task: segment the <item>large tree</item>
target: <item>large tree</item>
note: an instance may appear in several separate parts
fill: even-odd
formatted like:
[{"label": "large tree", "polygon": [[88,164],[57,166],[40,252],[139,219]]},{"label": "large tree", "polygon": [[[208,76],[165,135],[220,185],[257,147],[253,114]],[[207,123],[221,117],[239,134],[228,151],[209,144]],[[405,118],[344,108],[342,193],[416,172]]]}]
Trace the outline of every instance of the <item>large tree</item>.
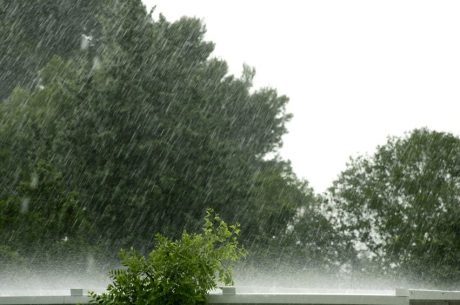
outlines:
[{"label": "large tree", "polygon": [[390,138],[386,144],[379,147],[374,155],[369,157],[360,157],[351,161],[330,189],[333,210],[338,211],[337,217],[341,230],[352,236],[358,246],[367,245],[362,250],[364,255],[380,266],[383,273],[439,282],[460,280],[460,193],[460,139],[452,134],[419,129],[401,138]]},{"label": "large tree", "polygon": [[[73,232],[66,235],[70,242],[62,243],[63,236],[47,226],[45,231],[57,238],[50,243],[70,245],[78,235],[116,253],[120,247],[134,246],[142,251],[150,250],[154,231],[173,237],[179,237],[184,229],[196,231],[207,207],[213,208],[227,221],[241,223],[241,239],[255,260],[287,265],[295,260],[303,268],[321,265],[335,266],[338,260],[337,235],[320,210],[320,200],[306,184],[295,177],[289,163],[266,156],[281,146],[286,123],[291,116],[284,111],[288,99],[270,88],[256,90],[252,87],[253,69],[245,67],[241,77],[230,76],[225,61],[212,58],[213,44],[204,40],[205,28],[199,20],[187,17],[171,23],[161,16],[155,20],[147,13],[141,1],[106,1],[98,2],[102,8],[98,14],[87,8],[84,1],[74,3],[86,8],[81,18],[89,22],[68,29],[69,41],[65,48],[57,37],[40,34],[32,41],[54,41],[44,54],[25,49],[39,59],[26,78],[18,72],[14,80],[20,87],[9,86],[5,92],[13,91],[0,105],[0,199],[10,203],[3,206],[13,208],[19,224],[20,199],[17,195],[24,181],[28,181],[35,168],[44,162],[61,175],[56,199],[46,203],[46,197],[40,196],[40,211],[50,212],[50,218],[59,217],[64,198],[58,194],[77,191],[79,200],[72,203],[79,216],[84,211],[85,218],[71,218]],[[26,249],[19,243],[0,249],[0,254],[12,261]],[[79,15],[66,19],[53,19],[54,13],[47,19],[55,28],[64,28]],[[66,11],[67,1],[50,1],[44,7],[57,6],[56,12]],[[25,33],[28,25],[17,21],[18,33]],[[38,222],[32,222],[19,231],[33,231]],[[83,40],[84,48],[80,44],[82,35],[91,35],[91,41]],[[7,229],[2,237],[7,238],[13,230]],[[17,43],[29,37],[18,35]],[[35,236],[33,240],[37,244],[41,240]],[[14,63],[8,62],[13,72]],[[57,36],[65,34],[55,30]]]},{"label": "large tree", "polygon": [[[80,201],[92,219],[96,234],[93,239],[114,248],[125,246],[148,247],[153,231],[161,232],[170,236],[178,236],[184,228],[195,229],[207,207],[212,207],[228,221],[241,221],[243,239],[250,245],[276,233],[282,232],[296,212],[298,201],[268,200],[274,180],[280,192],[294,188],[286,177],[286,168],[276,161],[265,161],[265,155],[279,147],[289,115],[285,113],[286,97],[278,95],[274,89],[266,88],[255,91],[252,87],[253,70],[246,67],[240,79],[229,75],[226,63],[210,57],[214,45],[203,40],[205,29],[199,20],[187,18],[171,23],[160,16],[156,21],[148,14],[140,1],[104,1],[104,9],[97,18],[100,31],[97,42],[84,49],[79,48],[68,59],[54,56],[39,73],[40,86],[18,88],[0,106],[2,150],[0,154],[2,197],[7,196],[27,174],[27,169],[41,160],[46,160],[63,173],[63,182],[69,190],[76,189],[80,195]],[[256,219],[272,219],[275,223],[254,224]]]}]

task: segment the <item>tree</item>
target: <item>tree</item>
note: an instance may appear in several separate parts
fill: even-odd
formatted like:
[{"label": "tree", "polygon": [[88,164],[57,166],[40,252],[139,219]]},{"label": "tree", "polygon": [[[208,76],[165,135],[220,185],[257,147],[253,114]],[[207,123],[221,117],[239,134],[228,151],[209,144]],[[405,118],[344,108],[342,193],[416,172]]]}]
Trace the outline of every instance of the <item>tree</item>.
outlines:
[{"label": "tree", "polygon": [[[281,260],[296,256],[303,266],[312,264],[313,260],[336,261],[336,255],[326,259],[317,252],[327,245],[328,253],[333,253],[335,234],[320,211],[319,200],[307,186],[296,178],[287,162],[266,156],[282,145],[281,137],[286,131],[285,125],[291,116],[285,110],[288,99],[270,88],[256,90],[251,86],[255,71],[246,66],[240,78],[229,75],[225,61],[212,58],[213,44],[204,40],[205,28],[199,20],[187,17],[171,23],[162,16],[156,19],[147,13],[141,1],[57,1],[41,0],[33,3],[18,1],[13,3],[1,2],[2,30],[12,30],[13,35],[3,35],[4,42],[0,46],[7,56],[2,59],[5,79],[0,95],[8,96],[0,105],[0,201],[11,202],[24,181],[29,181],[34,167],[42,161],[59,174],[59,192],[78,195],[78,211],[84,210],[91,230],[85,238],[113,253],[117,248],[134,246],[143,253],[148,253],[152,231],[158,231],[171,238],[178,238],[183,229],[196,230],[207,207],[212,207],[227,219],[241,222],[243,244],[252,250],[253,255]],[[319,230],[324,238],[315,242]],[[299,211],[308,211],[299,219]],[[4,249],[8,255],[15,253]],[[294,231],[286,229],[293,225]]]},{"label": "tree", "polygon": [[356,243],[367,245],[366,256],[380,265],[384,273],[446,283],[460,280],[460,238],[456,232],[460,232],[460,153],[460,139],[450,134],[420,128],[401,138],[390,138],[386,144],[377,148],[376,153],[371,157],[360,157],[351,161],[330,189],[334,209],[338,211],[337,218],[340,230],[352,235]]},{"label": "tree", "polygon": [[43,68],[55,54],[67,59],[76,54],[80,49],[83,36],[91,36],[94,42],[98,41],[99,23],[96,13],[102,8],[102,1],[67,0],[56,1],[52,0],[36,0],[32,1],[22,0],[14,1],[0,0],[0,102],[9,95],[16,86],[22,86],[26,88],[32,88],[40,83],[38,72]]},{"label": "tree", "polygon": [[[254,221],[238,212],[250,209],[278,223],[272,227],[282,231],[297,208],[293,203],[267,201],[269,191],[262,175],[280,175],[277,179],[283,179],[283,171],[277,169],[276,161],[264,161],[265,154],[281,146],[281,139],[290,116],[284,111],[288,99],[269,87],[254,92],[252,88],[253,69],[246,68],[241,78],[228,75],[227,63],[210,57],[214,44],[204,41],[205,28],[198,19],[187,18],[171,23],[161,16],[156,21],[147,13],[141,1],[104,1],[104,9],[99,16],[100,35],[96,44],[90,49],[79,49],[69,58],[54,56],[40,71],[41,86],[16,89],[0,107],[2,146],[1,161],[4,165],[0,182],[6,196],[27,172],[27,168],[39,160],[46,160],[63,174],[63,184],[68,191],[76,190],[92,221],[95,242],[103,244],[111,250],[133,246],[146,252],[151,230],[176,238],[184,228],[196,230],[207,207],[212,207],[227,219],[234,221],[241,217],[242,230],[249,236],[274,234],[267,224],[264,230],[252,231]],[[278,217],[279,209],[283,215]]]},{"label": "tree", "polygon": [[159,234],[157,235],[155,248],[145,257],[134,251],[121,251],[122,263],[125,269],[116,270],[110,273],[113,281],[108,287],[107,292],[101,295],[91,294],[96,304],[163,304],[168,305],[191,304],[206,304],[206,294],[211,290],[217,288],[218,282],[228,285],[233,283],[231,273],[231,264],[246,254],[245,250],[239,246],[237,239],[240,230],[237,225],[228,226],[219,216],[208,210],[205,217],[201,233],[189,234],[185,231],[179,240],[173,241]]},{"label": "tree", "polygon": [[325,276],[341,276],[343,272],[342,268],[351,262],[357,254],[352,245],[352,241],[348,236],[341,234],[332,223],[331,218],[324,211],[323,202],[322,198],[316,196],[315,201],[305,203],[292,220],[285,235],[285,239],[281,244],[285,252],[285,258],[287,265],[298,270],[318,272]]},{"label": "tree", "polygon": [[31,168],[28,179],[21,182],[16,191],[5,200],[0,201],[0,238],[2,245],[0,252],[3,257],[12,264],[20,262],[29,267],[41,267],[52,262],[55,267],[59,268],[58,259],[63,263],[69,262],[80,265],[85,268],[87,254],[92,250],[88,240],[88,233],[89,225],[83,208],[79,205],[78,194],[74,192],[67,192],[62,183],[62,175],[45,162],[41,161]]}]

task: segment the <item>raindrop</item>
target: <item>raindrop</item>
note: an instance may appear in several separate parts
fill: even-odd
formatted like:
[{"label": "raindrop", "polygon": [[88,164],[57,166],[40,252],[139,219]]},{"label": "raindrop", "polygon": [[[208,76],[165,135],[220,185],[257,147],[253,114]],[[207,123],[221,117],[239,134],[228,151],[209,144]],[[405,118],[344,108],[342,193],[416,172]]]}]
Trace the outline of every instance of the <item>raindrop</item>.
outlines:
[{"label": "raindrop", "polygon": [[20,212],[23,214],[27,213],[29,210],[30,198],[28,197],[26,197],[22,199],[21,204]]}]

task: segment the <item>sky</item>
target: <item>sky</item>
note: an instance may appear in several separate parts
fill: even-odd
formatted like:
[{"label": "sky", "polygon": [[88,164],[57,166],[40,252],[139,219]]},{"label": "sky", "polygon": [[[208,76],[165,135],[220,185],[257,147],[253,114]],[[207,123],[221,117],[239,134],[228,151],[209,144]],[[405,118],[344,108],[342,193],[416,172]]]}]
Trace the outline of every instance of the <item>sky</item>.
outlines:
[{"label": "sky", "polygon": [[316,1],[272,0],[143,0],[148,8],[156,4],[156,12],[161,12],[169,20],[175,20],[185,15],[202,19],[207,29],[206,39],[216,43],[214,56],[227,60],[232,74],[240,75],[244,62],[257,70],[255,87],[272,87],[290,98],[287,110],[295,116],[287,125],[288,132],[283,138],[282,157],[290,160],[297,176],[308,181],[317,192],[324,192],[344,169],[349,158],[361,155],[372,155],[376,147],[385,143],[388,136],[402,136],[415,128],[426,127],[430,129],[460,134],[459,108],[460,104],[460,1],[426,1],[320,0]]}]

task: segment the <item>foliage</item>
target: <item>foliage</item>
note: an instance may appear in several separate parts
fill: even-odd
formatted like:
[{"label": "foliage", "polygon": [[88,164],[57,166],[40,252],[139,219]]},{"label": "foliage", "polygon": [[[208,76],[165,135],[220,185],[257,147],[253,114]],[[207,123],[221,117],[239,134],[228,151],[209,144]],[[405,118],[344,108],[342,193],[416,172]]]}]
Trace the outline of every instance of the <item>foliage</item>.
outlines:
[{"label": "foliage", "polygon": [[245,250],[238,245],[237,238],[239,234],[239,229],[237,225],[228,226],[222,219],[211,210],[207,210],[201,233],[191,234],[184,232],[180,240],[174,241],[160,234],[156,234],[156,244],[154,250],[146,257],[134,251],[122,251],[120,256],[125,269],[115,270],[110,275],[113,281],[108,287],[108,291],[101,295],[92,294],[93,302],[100,304],[159,304],[163,305],[204,304],[206,300],[206,294],[212,289],[216,288],[218,281],[228,285],[232,283],[230,263],[236,261],[245,254]]},{"label": "foliage", "polygon": [[[145,252],[152,229],[171,237],[177,237],[183,229],[193,230],[199,227],[200,217],[206,207],[212,207],[227,219],[238,220],[235,211],[254,210],[265,219],[277,219],[280,225],[263,227],[283,230],[296,208],[294,203],[268,201],[266,196],[270,191],[263,175],[278,175],[281,182],[283,174],[276,162],[263,160],[265,155],[281,146],[281,138],[290,115],[285,112],[286,98],[268,87],[254,92],[252,85],[253,70],[246,68],[240,79],[228,74],[227,63],[210,57],[214,44],[204,41],[205,28],[199,20],[186,17],[172,23],[161,16],[156,21],[147,13],[140,0],[132,1],[104,1],[102,13],[97,16],[98,42],[85,50],[76,50],[72,57],[53,57],[40,72],[41,85],[28,89],[16,89],[0,107],[1,165],[0,192],[10,193],[26,168],[38,160],[46,160],[62,173],[67,191],[76,190],[96,229],[92,240],[112,250],[132,246]],[[241,216],[241,226],[247,236],[274,234],[266,230],[252,231],[254,219]],[[283,215],[278,217],[279,209]]]},{"label": "foliage", "polygon": [[45,66],[54,55],[58,55],[64,58],[69,58],[77,53],[80,49],[83,35],[94,36],[94,42],[98,36],[99,28],[96,12],[100,10],[103,1],[67,0],[36,0],[32,1],[22,0],[13,1],[5,0],[0,0],[0,55],[0,101],[9,96],[15,87],[19,85],[25,88],[33,88],[39,84],[38,71]]},{"label": "foliage", "polygon": [[[193,231],[199,228],[203,211],[210,206],[229,221],[241,223],[241,242],[261,261],[279,262],[297,257],[303,267],[318,259],[329,262],[337,258],[325,259],[318,254],[318,248],[333,247],[327,241],[315,243],[319,231],[324,238],[335,238],[328,221],[321,216],[319,200],[307,186],[294,175],[289,162],[266,157],[281,147],[286,124],[291,117],[285,110],[288,99],[271,88],[254,89],[252,83],[256,71],[246,66],[240,78],[229,74],[226,62],[212,57],[213,43],[204,40],[205,28],[200,20],[185,17],[171,23],[161,15],[157,18],[146,12],[141,0],[72,1],[68,0],[0,1],[0,52],[6,55],[0,59],[0,107],[0,219],[6,219],[0,237],[2,242],[8,240],[8,255],[16,252],[36,260],[35,250],[50,259],[56,253],[85,257],[78,249],[92,251],[95,247],[112,254],[121,247],[133,247],[143,253],[149,252],[152,229],[170,238],[178,238],[183,230]],[[40,191],[26,187],[43,163],[52,178],[49,185],[40,184]],[[21,203],[29,196],[37,209],[21,215]],[[309,211],[294,224],[294,231],[286,230],[301,209]]]},{"label": "foliage", "polygon": [[459,139],[453,135],[425,130],[415,130],[406,137],[389,139],[372,157],[360,157],[351,161],[331,188],[326,201],[293,174],[290,164],[270,155],[281,147],[286,124],[292,116],[285,111],[288,99],[271,88],[253,89],[254,70],[246,66],[240,78],[228,74],[227,62],[212,57],[213,43],[204,40],[205,28],[199,19],[185,18],[170,23],[161,15],[157,18],[146,12],[141,0],[58,0],[14,1],[0,0],[0,181],[0,257],[3,262],[36,263],[50,261],[57,256],[83,257],[97,246],[112,253],[121,247],[134,247],[144,254],[150,250],[150,231],[157,231],[170,238],[178,238],[183,230],[197,230],[205,207],[212,207],[226,219],[241,222],[241,241],[260,262],[294,261],[300,269],[321,266],[333,271],[348,262],[355,270],[376,264],[384,274],[399,275],[412,272],[422,279],[460,280],[459,202],[460,178]]},{"label": "foliage", "polygon": [[[5,245],[1,245],[0,248],[0,271],[5,271],[9,269],[13,266],[16,268],[21,265],[23,264],[23,259],[18,253],[18,252]],[[0,201],[0,205],[2,204]]]},{"label": "foliage", "polygon": [[72,264],[81,261],[81,256],[91,250],[86,240],[89,227],[84,210],[79,204],[77,193],[66,191],[62,183],[62,176],[46,162],[40,161],[37,165],[30,169],[30,175],[27,180],[21,181],[15,193],[0,202],[0,238],[4,246],[0,249],[1,255],[12,263],[21,261],[30,265],[39,266],[45,263],[55,262],[57,258],[67,257],[66,261],[73,260]]},{"label": "foliage", "polygon": [[338,275],[341,271],[344,265],[348,264],[351,259],[355,258],[356,254],[352,245],[352,241],[348,236],[344,235],[334,227],[332,217],[323,211],[324,210],[322,198],[315,196],[316,198],[305,204],[300,208],[288,227],[282,247],[286,253],[288,265],[294,266],[302,270],[318,271],[324,274]]},{"label": "foliage", "polygon": [[242,238],[247,244],[264,245],[251,248],[250,255],[246,261],[253,267],[262,269],[268,266],[272,268],[296,268],[300,270],[311,269],[334,272],[353,254],[349,250],[349,239],[343,237],[337,232],[323,212],[323,201],[321,196],[316,195],[306,181],[301,181],[295,176],[289,163],[281,160],[266,160],[255,179],[254,194],[256,206],[248,205],[242,210],[234,211],[238,219],[248,224],[246,232],[242,232]]},{"label": "foliage", "polygon": [[384,273],[397,275],[412,274],[419,280],[449,281],[454,282],[460,280],[460,239],[458,234],[460,221],[460,139],[451,134],[419,129],[402,138],[390,138],[385,145],[378,147],[377,152],[371,157],[362,157],[351,161],[330,190],[333,203],[332,207],[338,210],[337,219],[341,231],[353,236],[354,240],[368,248],[361,249],[363,257],[371,257],[371,261],[378,262]]}]

